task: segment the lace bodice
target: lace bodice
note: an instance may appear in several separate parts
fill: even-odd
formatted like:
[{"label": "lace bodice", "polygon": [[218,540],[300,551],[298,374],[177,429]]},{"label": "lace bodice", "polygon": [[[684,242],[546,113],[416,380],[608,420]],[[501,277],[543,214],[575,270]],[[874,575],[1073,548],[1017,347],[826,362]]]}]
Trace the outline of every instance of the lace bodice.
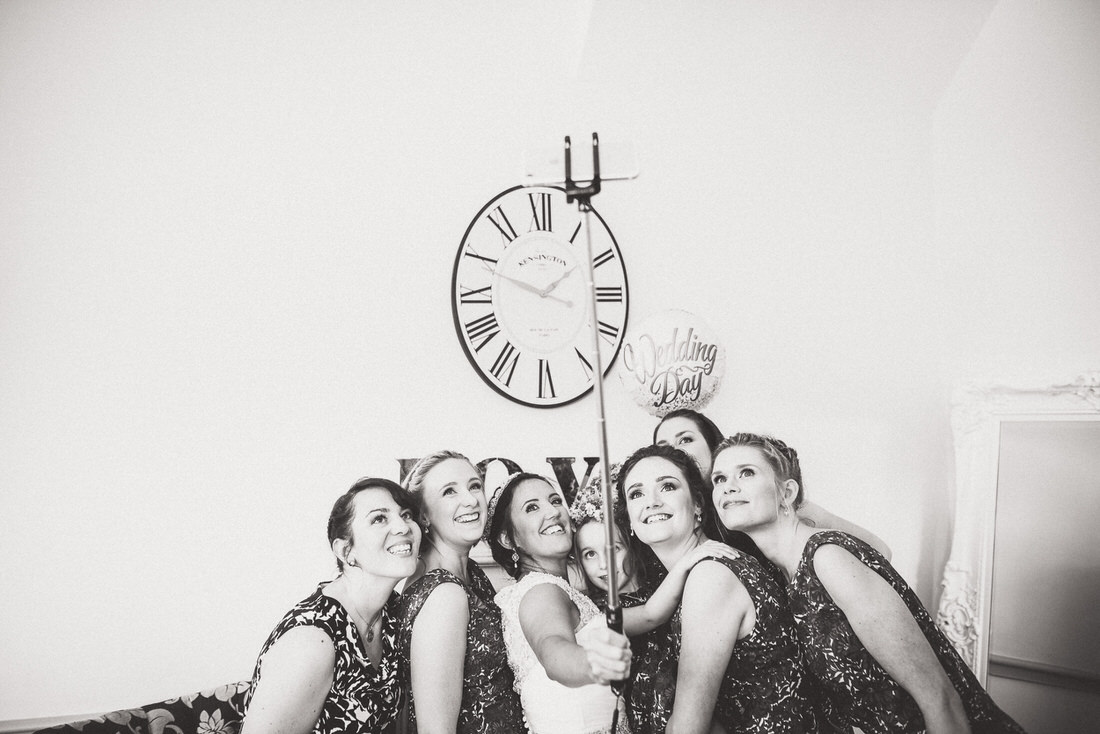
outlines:
[{"label": "lace bodice", "polygon": [[608,686],[591,684],[578,687],[567,687],[550,679],[524,635],[519,618],[520,605],[526,593],[539,584],[551,584],[563,590],[578,610],[580,618],[574,630],[577,642],[583,646],[587,638],[605,623],[594,602],[563,579],[546,573],[534,572],[497,593],[495,599],[501,610],[504,639],[509,664],[515,674],[515,686],[520,695],[525,722],[532,734],[608,734],[611,730],[612,714],[617,706],[620,712],[616,734],[629,734],[625,707]]},{"label": "lace bodice", "polygon": [[519,609],[522,599],[530,589],[539,584],[549,583],[558,587],[565,591],[580,613],[580,620],[574,632],[581,630],[593,618],[601,614],[593,601],[562,578],[549,574],[533,571],[514,584],[504,588],[496,594],[495,600],[502,613],[504,638],[510,664],[514,672],[516,689],[522,690],[524,678],[536,667],[542,668],[520,626],[519,619]]}]

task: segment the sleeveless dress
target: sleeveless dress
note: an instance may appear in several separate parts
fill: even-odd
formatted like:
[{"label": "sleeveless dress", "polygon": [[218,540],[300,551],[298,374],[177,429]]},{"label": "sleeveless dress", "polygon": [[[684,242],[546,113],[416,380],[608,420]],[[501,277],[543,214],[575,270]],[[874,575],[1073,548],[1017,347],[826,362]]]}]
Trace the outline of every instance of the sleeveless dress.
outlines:
[{"label": "sleeveless dress", "polygon": [[531,734],[610,734],[613,713],[618,705],[620,712],[616,734],[630,734],[623,704],[608,686],[592,684],[571,688],[550,679],[529,644],[520,625],[519,614],[520,603],[529,590],[540,584],[552,584],[563,590],[580,612],[580,620],[574,632],[579,644],[606,623],[593,601],[562,578],[539,572],[531,572],[514,584],[503,588],[495,597],[502,612],[504,638],[508,660],[515,675],[515,687],[520,696],[525,720]]},{"label": "sleeveless dress", "polygon": [[[713,557],[741,581],[755,606],[756,619],[752,632],[736,642],[717,695],[714,718],[730,734],[799,734],[817,731],[809,699],[810,691],[802,665],[792,619],[782,589],[760,562],[744,554],[732,559]],[[664,734],[673,709],[682,635],[682,609],[678,608],[668,623],[650,632],[646,648],[635,667],[630,700],[631,723],[635,734]]]},{"label": "sleeveless dress", "polygon": [[399,595],[393,593],[382,610],[381,621],[382,652],[379,666],[375,666],[363,652],[358,631],[344,607],[336,600],[322,593],[326,581],[310,596],[291,609],[271,633],[260,652],[255,668],[251,686],[245,695],[243,709],[245,714],[261,677],[264,658],[273,644],[291,629],[302,626],[318,627],[332,640],[336,655],[332,682],[313,732],[319,734],[382,732],[394,723],[401,703],[396,642],[398,628],[397,607]]},{"label": "sleeveless dress", "polygon": [[834,544],[843,548],[888,582],[903,600],[922,631],[961,698],[974,734],[997,733],[1023,734],[1022,728],[997,707],[944,635],[935,624],[915,594],[884,557],[863,541],[840,531],[822,531],[811,536],[804,549],[802,558],[788,590],[797,630],[809,673],[817,690],[819,717],[825,731],[848,731],[856,725],[867,734],[883,732],[924,732],[925,724],[916,702],[878,663],[859,640],[843,612],[835,604],[817,576],[812,562],[814,554],[823,544]]},{"label": "sleeveless dress", "polygon": [[443,569],[433,569],[405,588],[400,607],[401,627],[399,641],[403,685],[408,695],[408,734],[416,733],[416,710],[409,679],[411,638],[414,622],[430,594],[443,583],[453,583],[462,587],[466,594],[469,610],[463,673],[461,706],[456,730],[458,734],[512,734],[523,731],[521,704],[513,686],[514,677],[506,657],[502,634],[500,610],[493,601],[494,589],[489,579],[477,563],[469,561],[466,569],[471,585],[465,585],[457,576]]}]

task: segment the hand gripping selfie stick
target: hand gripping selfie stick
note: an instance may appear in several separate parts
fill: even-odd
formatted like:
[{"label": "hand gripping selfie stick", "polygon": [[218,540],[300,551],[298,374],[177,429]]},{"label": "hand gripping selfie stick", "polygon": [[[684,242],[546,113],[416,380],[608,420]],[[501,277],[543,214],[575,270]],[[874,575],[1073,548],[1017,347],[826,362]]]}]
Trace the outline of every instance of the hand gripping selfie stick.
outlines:
[{"label": "hand gripping selfie stick", "polygon": [[[591,198],[601,190],[598,134],[592,133],[593,178],[584,186],[572,180],[571,139],[567,135],[564,139],[565,190],[569,204],[576,200],[578,208],[585,216],[586,243],[585,272],[591,330],[591,362],[594,373],[593,391],[596,399],[599,457],[602,481],[607,570],[607,603],[606,618],[608,627],[617,632],[622,633],[623,622],[618,590],[618,577],[615,553],[613,521],[613,490],[610,470],[603,391],[603,371],[600,353],[598,323],[596,316],[597,299],[594,283],[594,271],[591,232]],[[621,693],[622,682],[615,682],[612,687],[616,694]]]}]

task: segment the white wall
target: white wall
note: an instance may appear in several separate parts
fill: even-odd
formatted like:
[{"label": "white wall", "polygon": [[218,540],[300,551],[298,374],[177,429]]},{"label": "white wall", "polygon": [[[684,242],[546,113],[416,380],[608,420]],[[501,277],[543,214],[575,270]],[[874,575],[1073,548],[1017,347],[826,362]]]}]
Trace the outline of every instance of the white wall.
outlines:
[{"label": "white wall", "polygon": [[[396,459],[450,446],[478,457],[503,454],[537,467],[546,455],[593,455],[590,401],[541,412],[510,403],[479,382],[456,341],[447,297],[451,263],[464,227],[484,201],[519,180],[519,158],[528,142],[598,130],[603,140],[632,139],[642,154],[642,178],[609,187],[595,201],[624,249],[636,321],[669,307],[695,311],[714,325],[728,349],[727,383],[709,410],[726,429],[771,430],[801,450],[810,497],[888,540],[898,568],[930,605],[948,549],[953,486],[948,401],[952,385],[971,376],[1020,370],[1065,376],[1099,364],[1100,170],[1100,13],[1088,2],[820,3],[469,3],[277,5],[266,3],[0,2],[0,715],[0,720],[97,711],[144,703],[249,675],[258,648],[278,617],[331,570],[322,527],[332,498],[363,474],[397,475]],[[648,440],[653,422],[612,380],[608,397],[612,454],[623,455]]]}]

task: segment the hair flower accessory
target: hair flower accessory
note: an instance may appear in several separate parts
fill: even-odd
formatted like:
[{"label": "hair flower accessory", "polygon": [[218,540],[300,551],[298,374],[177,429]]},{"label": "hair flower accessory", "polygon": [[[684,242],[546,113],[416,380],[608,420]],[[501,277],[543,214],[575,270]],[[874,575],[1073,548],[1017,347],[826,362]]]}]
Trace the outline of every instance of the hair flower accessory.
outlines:
[{"label": "hair flower accessory", "polygon": [[[586,520],[591,520],[604,523],[602,480],[597,474],[583,487],[579,489],[569,509],[569,514],[575,526],[579,525]],[[612,484],[616,483],[621,467],[621,463],[611,464],[610,471]],[[617,497],[613,493],[613,501],[617,501]]]}]

